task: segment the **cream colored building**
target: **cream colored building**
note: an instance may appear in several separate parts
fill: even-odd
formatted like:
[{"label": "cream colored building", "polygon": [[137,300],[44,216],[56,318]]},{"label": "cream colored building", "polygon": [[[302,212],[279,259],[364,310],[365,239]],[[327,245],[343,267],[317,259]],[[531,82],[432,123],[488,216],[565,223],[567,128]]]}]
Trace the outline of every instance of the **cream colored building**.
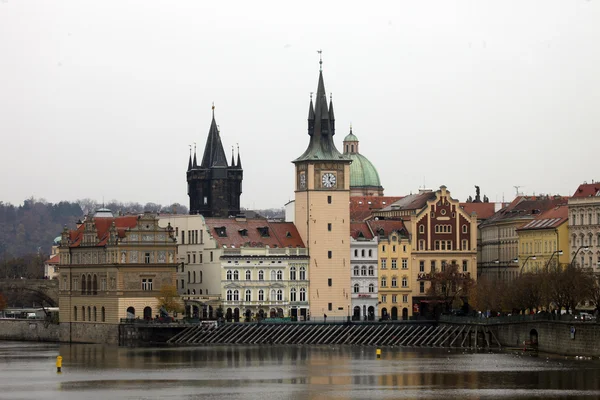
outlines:
[{"label": "cream colored building", "polygon": [[579,186],[575,193],[568,201],[569,217],[569,232],[570,244],[568,253],[570,257],[576,265],[587,268],[591,268],[595,272],[600,273],[600,183],[592,181],[591,185],[586,183]]},{"label": "cream colored building", "polygon": [[103,209],[98,211],[94,216],[88,215],[83,223],[74,230],[65,229],[62,234],[59,252],[60,260],[59,293],[60,323],[78,322],[87,323],[118,323],[123,319],[151,319],[159,314],[159,310],[157,297],[163,286],[175,286],[176,264],[176,244],[170,228],[159,228],[157,216],[148,213],[134,216],[113,217],[110,210]]},{"label": "cream colored building", "polygon": [[309,300],[312,316],[328,317],[340,320],[349,317],[351,304],[350,288],[351,284],[349,271],[350,261],[350,214],[349,210],[350,188],[350,160],[337,150],[333,141],[335,130],[335,121],[332,103],[327,104],[322,72],[320,72],[314,107],[311,99],[309,107],[308,124],[309,144],[304,153],[294,161],[296,186],[295,197],[295,223],[300,235],[310,253],[310,287]]}]

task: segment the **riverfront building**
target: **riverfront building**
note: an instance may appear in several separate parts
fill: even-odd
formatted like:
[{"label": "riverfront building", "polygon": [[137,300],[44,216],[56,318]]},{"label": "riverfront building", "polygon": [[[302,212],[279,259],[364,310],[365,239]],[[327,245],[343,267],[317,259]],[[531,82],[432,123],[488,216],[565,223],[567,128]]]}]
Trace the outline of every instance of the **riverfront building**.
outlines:
[{"label": "riverfront building", "polygon": [[217,243],[220,253],[220,279],[222,307],[225,318],[230,321],[248,321],[266,318],[290,318],[294,320],[306,320],[309,316],[309,297],[310,290],[309,259],[308,254],[298,232],[292,223],[282,222],[273,222],[263,219],[239,218],[207,218],[206,223],[208,236]]},{"label": "riverfront building", "polygon": [[591,181],[593,182],[589,184],[585,183],[580,185],[573,195],[568,201],[569,219],[569,230],[570,244],[568,254],[575,264],[581,267],[591,268],[595,272],[600,273],[600,183]]},{"label": "riverfront building", "polygon": [[350,243],[351,255],[350,257],[352,298],[350,310],[352,314],[352,320],[358,321],[365,320],[374,321],[379,317],[378,304],[378,236],[374,235],[372,230],[367,222],[351,222]]},{"label": "riverfront building", "polygon": [[59,251],[60,260],[59,269],[59,302],[61,323],[79,322],[86,323],[116,323],[125,318],[139,318],[150,319],[159,314],[157,297],[162,287],[169,286],[175,287],[176,265],[176,244],[171,227],[162,228],[158,224],[158,218],[152,214],[135,215],[114,217],[109,210],[103,209],[86,218],[75,230],[63,229]]}]

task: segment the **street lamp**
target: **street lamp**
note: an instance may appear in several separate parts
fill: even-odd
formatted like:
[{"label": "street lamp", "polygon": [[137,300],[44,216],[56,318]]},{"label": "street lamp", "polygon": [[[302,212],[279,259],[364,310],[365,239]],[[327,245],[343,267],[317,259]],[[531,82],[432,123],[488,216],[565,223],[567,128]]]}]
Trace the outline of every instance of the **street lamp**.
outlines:
[{"label": "street lamp", "polygon": [[350,322],[350,312],[349,307],[350,309],[350,304],[348,304],[347,307],[347,322]]},{"label": "street lamp", "polygon": [[552,253],[550,258],[546,264],[545,269],[547,272],[548,270],[548,268],[552,259],[555,254],[558,254],[558,256],[562,256],[563,255],[563,251],[561,250],[557,250]]},{"label": "street lamp", "polygon": [[529,259],[537,260],[536,259],[536,255],[531,255],[526,258],[524,263],[520,270],[520,274],[522,274],[523,270],[527,263]]},{"label": "street lamp", "polygon": [[[575,253],[571,261],[570,265],[573,266],[574,264],[575,259],[580,250],[588,251],[589,250],[589,246],[580,246]],[[583,265],[582,266],[583,268]]]}]

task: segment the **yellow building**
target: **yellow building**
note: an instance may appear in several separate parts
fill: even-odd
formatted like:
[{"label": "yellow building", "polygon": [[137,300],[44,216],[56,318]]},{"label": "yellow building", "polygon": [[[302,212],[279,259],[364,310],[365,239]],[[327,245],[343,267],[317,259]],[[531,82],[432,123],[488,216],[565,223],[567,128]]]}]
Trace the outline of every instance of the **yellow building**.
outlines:
[{"label": "yellow building", "polygon": [[518,260],[520,273],[544,271],[547,267],[554,267],[558,265],[566,265],[570,262],[569,255],[568,208],[566,204],[544,211],[534,219],[516,230],[518,237],[518,245],[519,253]]},{"label": "yellow building", "polygon": [[328,107],[322,72],[320,70],[315,104],[310,100],[308,120],[309,145],[303,154],[294,161],[296,182],[295,199],[295,214],[294,221],[302,240],[306,244],[310,257],[310,290],[309,301],[312,318],[323,318],[325,314],[333,318],[349,318],[351,302],[350,290],[351,282],[349,271],[350,261],[350,214],[349,210],[350,192],[350,160],[337,150],[333,141],[335,130],[335,121],[332,101]]},{"label": "yellow building", "polygon": [[[458,200],[453,199],[445,186],[441,186],[438,191],[422,190],[418,193],[407,196],[378,211],[373,211],[373,216],[382,219],[399,219],[403,220],[407,233],[410,238],[408,271],[410,275],[408,285],[411,290],[410,303],[411,307],[408,307],[408,316],[419,315],[431,315],[434,308],[431,304],[437,301],[427,293],[429,288],[432,273],[443,271],[447,265],[456,264],[462,274],[475,280],[477,279],[477,218],[475,213],[469,214],[462,208]],[[381,297],[382,289],[380,284],[379,292]],[[380,265],[380,275],[382,270]]]},{"label": "yellow building", "polygon": [[[66,227],[62,234],[60,249],[59,280],[59,294],[60,322],[70,327],[68,341],[94,341],[85,339],[85,332],[89,333],[103,324],[117,324],[123,319],[151,319],[159,314],[158,297],[161,288],[168,285],[175,287],[176,269],[176,243],[170,228],[159,228],[157,216],[148,213],[138,216],[113,217],[110,210],[100,210],[93,216],[89,215],[76,230],[69,231]],[[72,323],[89,324],[89,329],[83,328],[77,330],[77,337],[73,334]]]},{"label": "yellow building", "polygon": [[409,236],[402,221],[396,220],[380,220],[376,221],[369,221],[374,233],[379,238],[378,250],[379,300],[378,312],[382,320],[389,320],[406,319],[412,314],[410,310],[412,306],[412,292],[415,286],[412,278],[411,247]]}]

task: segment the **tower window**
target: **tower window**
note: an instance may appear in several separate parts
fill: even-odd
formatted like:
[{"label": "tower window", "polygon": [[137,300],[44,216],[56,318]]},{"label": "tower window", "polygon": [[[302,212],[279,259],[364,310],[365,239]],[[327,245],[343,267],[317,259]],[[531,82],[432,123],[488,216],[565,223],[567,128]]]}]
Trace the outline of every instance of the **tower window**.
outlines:
[{"label": "tower window", "polygon": [[328,231],[332,231],[332,224],[330,223],[327,224],[328,228]]},{"label": "tower window", "polygon": [[328,286],[331,287],[332,285],[332,278],[328,278]]},{"label": "tower window", "polygon": [[331,259],[332,257],[332,251],[328,251],[328,258]]},{"label": "tower window", "polygon": [[332,196],[327,196],[328,205],[329,204],[333,203],[332,202]]}]

